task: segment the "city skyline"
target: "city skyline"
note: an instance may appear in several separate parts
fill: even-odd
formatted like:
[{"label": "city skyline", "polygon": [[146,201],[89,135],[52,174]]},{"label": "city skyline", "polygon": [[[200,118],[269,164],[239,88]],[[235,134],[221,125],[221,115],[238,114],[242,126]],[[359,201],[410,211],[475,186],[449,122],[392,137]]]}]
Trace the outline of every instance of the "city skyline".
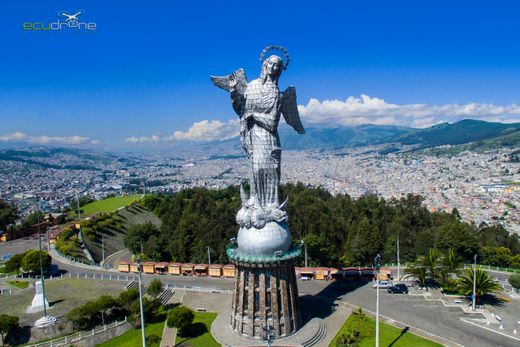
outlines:
[{"label": "city skyline", "polygon": [[[495,2],[491,8],[487,2],[440,2],[410,5],[404,2],[330,3],[325,6],[309,2],[264,6],[260,3],[239,6],[230,2],[208,3],[203,7],[182,3],[153,3],[146,6],[132,3],[88,1],[45,3],[30,1],[21,5],[11,1],[2,3],[0,36],[8,54],[2,55],[0,94],[0,145],[16,142],[58,145],[86,145],[104,149],[151,145],[167,145],[204,138],[221,139],[236,136],[239,123],[220,91],[212,89],[208,75],[225,75],[241,67],[248,71],[250,79],[256,78],[260,68],[258,54],[268,43],[286,46],[291,56],[290,66],[280,80],[280,89],[286,89],[288,81],[298,86],[298,101],[303,123],[308,126],[328,126],[377,124],[425,127],[444,121],[453,122],[466,118],[505,122],[520,122],[520,59],[520,49],[512,44],[520,28],[515,18],[518,5],[511,1]],[[67,20],[59,14],[64,11],[73,14],[80,10],[79,20],[96,24],[95,32],[24,30],[24,23],[48,23]],[[272,28],[257,25],[266,16],[272,19]]]}]

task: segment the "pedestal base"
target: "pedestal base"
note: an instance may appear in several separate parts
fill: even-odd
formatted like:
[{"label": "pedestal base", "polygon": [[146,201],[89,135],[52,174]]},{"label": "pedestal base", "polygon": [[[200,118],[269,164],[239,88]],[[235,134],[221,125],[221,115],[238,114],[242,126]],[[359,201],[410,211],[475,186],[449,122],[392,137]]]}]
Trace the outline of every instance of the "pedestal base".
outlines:
[{"label": "pedestal base", "polygon": [[266,328],[273,339],[291,335],[301,327],[301,318],[298,297],[298,291],[294,267],[293,259],[283,261],[264,263],[235,261],[237,267],[232,302],[231,325],[232,329],[242,335],[252,338],[266,339]]},{"label": "pedestal base", "polygon": [[44,316],[36,321],[34,325],[37,328],[45,328],[54,324],[57,320],[55,317],[51,316]]}]

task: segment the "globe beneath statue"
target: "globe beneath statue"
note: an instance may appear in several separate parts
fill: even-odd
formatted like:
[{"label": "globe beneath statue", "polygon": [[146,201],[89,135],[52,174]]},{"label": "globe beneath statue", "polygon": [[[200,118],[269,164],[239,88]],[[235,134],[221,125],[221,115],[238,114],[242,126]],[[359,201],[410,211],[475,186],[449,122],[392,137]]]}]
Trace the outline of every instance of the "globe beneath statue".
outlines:
[{"label": "globe beneath statue", "polygon": [[255,255],[270,255],[272,256],[280,253],[284,253],[290,249],[291,245],[291,234],[286,224],[281,224],[270,220],[263,228],[258,229],[253,226],[249,228],[243,227],[240,228],[237,236],[237,240],[239,247],[239,252],[244,254]]}]

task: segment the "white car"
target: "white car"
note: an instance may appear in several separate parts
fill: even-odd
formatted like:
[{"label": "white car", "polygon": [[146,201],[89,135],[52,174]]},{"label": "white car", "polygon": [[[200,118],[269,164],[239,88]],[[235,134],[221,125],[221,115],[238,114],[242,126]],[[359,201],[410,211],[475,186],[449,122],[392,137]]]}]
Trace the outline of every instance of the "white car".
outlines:
[{"label": "white car", "polygon": [[373,285],[374,288],[378,287],[381,288],[387,288],[393,285],[391,281],[381,280],[383,281],[376,281]]}]

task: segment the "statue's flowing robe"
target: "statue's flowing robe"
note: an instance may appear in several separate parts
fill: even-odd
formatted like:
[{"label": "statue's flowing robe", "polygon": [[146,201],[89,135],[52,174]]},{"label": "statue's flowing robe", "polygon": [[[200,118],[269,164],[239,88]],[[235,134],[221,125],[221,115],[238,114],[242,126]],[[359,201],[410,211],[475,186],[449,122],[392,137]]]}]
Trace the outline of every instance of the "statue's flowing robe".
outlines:
[{"label": "statue's flowing robe", "polygon": [[263,208],[271,204],[279,205],[278,190],[280,181],[281,149],[279,137],[277,130],[281,112],[282,100],[277,84],[257,79],[250,82],[242,96],[238,93],[231,93],[234,108],[241,117],[241,142],[251,163],[252,171],[251,195],[256,197]]}]

